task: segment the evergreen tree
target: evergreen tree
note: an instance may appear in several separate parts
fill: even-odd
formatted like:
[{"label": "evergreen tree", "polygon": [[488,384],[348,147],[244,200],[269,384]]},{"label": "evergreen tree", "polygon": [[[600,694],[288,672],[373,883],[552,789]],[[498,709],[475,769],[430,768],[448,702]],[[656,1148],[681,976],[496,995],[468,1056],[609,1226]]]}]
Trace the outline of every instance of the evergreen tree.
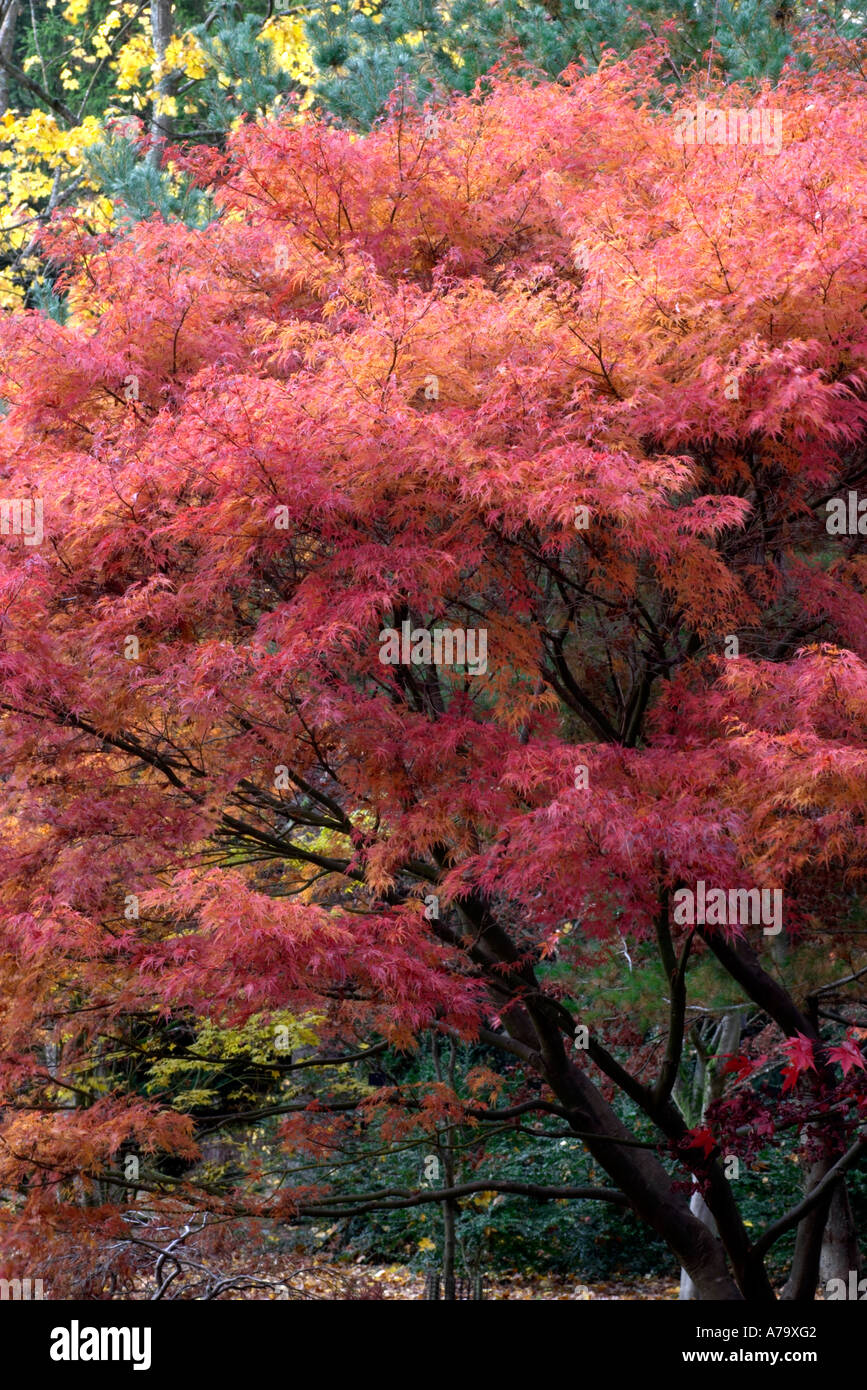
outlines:
[{"label": "evergreen tree", "polygon": [[496,63],[520,61],[548,76],[558,76],[567,66],[583,60],[595,68],[607,49],[623,55],[657,37],[665,38],[671,54],[661,62],[660,77],[678,85],[694,69],[707,69],[736,81],[776,80],[790,54],[806,64],[809,38],[820,29],[850,37],[861,32],[867,10],[864,0],[811,7],[794,0],[644,0],[640,6],[617,0],[418,0],[320,0],[311,10],[306,26],[314,60],[321,74],[315,88],[319,102],[349,123],[369,126],[383,110],[391,92],[402,82],[423,99],[455,89],[468,93]]}]

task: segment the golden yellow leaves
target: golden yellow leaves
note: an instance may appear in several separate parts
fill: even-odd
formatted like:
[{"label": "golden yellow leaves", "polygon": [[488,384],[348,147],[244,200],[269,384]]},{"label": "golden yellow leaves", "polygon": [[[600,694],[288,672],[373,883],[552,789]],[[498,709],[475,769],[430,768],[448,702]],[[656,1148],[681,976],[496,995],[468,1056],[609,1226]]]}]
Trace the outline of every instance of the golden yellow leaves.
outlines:
[{"label": "golden yellow leaves", "polygon": [[[3,204],[31,203],[46,192],[52,182],[47,172],[64,167],[75,168],[84,149],[101,139],[101,128],[94,117],[86,117],[79,125],[67,130],[60,129],[54,116],[35,109],[23,117],[16,117],[8,110],[0,120],[0,134],[6,147],[0,159],[0,163],[16,170],[6,180]],[[44,161],[46,170],[34,165],[34,156]]]},{"label": "golden yellow leaves", "polygon": [[[36,109],[21,117],[7,110],[0,119],[0,235],[8,248],[17,251],[30,241],[39,204],[49,196],[57,171],[76,168],[83,150],[101,137],[101,130],[95,118],[88,117],[80,124],[68,130],[61,129],[54,115]],[[20,307],[21,290],[8,275],[0,278],[0,307]]]},{"label": "golden yellow leaves", "polygon": [[122,19],[121,15],[117,9],[111,9],[98,27],[92,41],[95,57],[100,58],[110,57],[112,51],[108,39],[112,32],[121,25]]},{"label": "golden yellow leaves", "polygon": [[155,61],[155,52],[146,34],[135,34],[120,50],[114,65],[118,73],[118,88],[123,91],[130,90],[138,86],[143,71],[152,67]]},{"label": "golden yellow leaves", "polygon": [[63,17],[66,22],[72,25],[77,25],[83,18],[89,7],[89,0],[69,0],[69,2],[62,12]]},{"label": "golden yellow leaves", "polygon": [[[200,80],[207,76],[207,56],[193,35],[186,33],[181,36],[174,36],[167,45],[164,67],[165,71],[182,71],[190,78]],[[157,76],[162,75],[162,71]]]},{"label": "golden yellow leaves", "polygon": [[[171,72],[195,83],[214,77],[225,89],[232,85],[228,75],[218,70],[193,33],[185,32],[171,37],[162,63],[158,62],[151,38],[148,10],[131,0],[115,0],[95,12],[89,0],[45,0],[68,27],[64,40],[64,59],[55,82],[58,95],[63,94],[74,111],[99,64],[114,71],[114,91],[102,117],[89,116],[64,129],[63,118],[38,108],[25,112],[10,111],[0,117],[0,237],[6,252],[19,257],[30,241],[60,174],[62,191],[69,177],[81,176],[82,159],[87,148],[105,138],[104,118],[152,108],[160,114],[195,116],[201,107],[195,89],[178,102],[173,95],[157,92],[161,79]],[[297,15],[271,18],[262,28],[259,38],[268,42],[274,63],[302,87],[310,87],[316,74],[304,33],[302,18]],[[0,276],[0,308],[20,307],[26,279],[22,264]],[[103,231],[113,224],[112,202],[102,197],[91,209],[96,228]],[[25,59],[25,68],[42,85],[45,81],[38,53]],[[94,195],[93,185],[81,178],[82,202]],[[39,269],[35,259],[27,274]]]},{"label": "golden yellow leaves", "polygon": [[[261,37],[269,42],[274,52],[275,60],[280,68],[289,74],[295,82],[308,89],[317,74],[304,30],[303,19],[294,16],[272,17],[261,30]],[[309,94],[302,101],[301,106],[309,105]]]}]

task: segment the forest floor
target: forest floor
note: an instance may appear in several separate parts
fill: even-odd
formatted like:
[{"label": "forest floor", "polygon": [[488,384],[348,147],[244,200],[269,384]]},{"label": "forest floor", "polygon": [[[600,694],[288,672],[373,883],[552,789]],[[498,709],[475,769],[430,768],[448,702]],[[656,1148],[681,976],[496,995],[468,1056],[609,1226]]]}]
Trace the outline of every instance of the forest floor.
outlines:
[{"label": "forest floor", "polygon": [[[654,1300],[677,1299],[680,1284],[666,1278],[622,1280],[586,1283],[577,1276],[561,1276],[514,1274],[500,1274],[485,1280],[484,1295],[485,1300],[552,1301],[628,1300]],[[401,1266],[363,1267],[363,1277],[379,1286],[385,1299],[422,1299],[424,1295],[424,1280],[413,1271]]]},{"label": "forest floor", "polygon": [[[285,1291],[247,1291],[234,1297],[255,1298],[351,1300],[423,1300],[425,1293],[425,1276],[405,1265],[336,1261],[317,1255],[297,1263],[294,1268],[283,1265],[279,1272],[277,1266],[264,1277],[285,1279]],[[626,1278],[603,1281],[582,1281],[579,1275],[557,1276],[537,1274],[499,1273],[484,1279],[484,1298],[488,1300],[542,1301],[639,1300],[677,1300],[679,1283],[670,1278]]]}]

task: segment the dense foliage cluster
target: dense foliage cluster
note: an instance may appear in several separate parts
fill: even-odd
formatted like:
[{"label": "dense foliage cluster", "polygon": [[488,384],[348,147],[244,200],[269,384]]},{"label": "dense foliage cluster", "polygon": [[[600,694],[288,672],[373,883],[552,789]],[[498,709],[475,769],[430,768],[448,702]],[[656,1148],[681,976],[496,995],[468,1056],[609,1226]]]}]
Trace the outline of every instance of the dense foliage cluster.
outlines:
[{"label": "dense foliage cluster", "polygon": [[[748,62],[734,40],[753,10],[729,6],[717,31],[699,8],[676,44],[623,22],[624,59],[600,50],[604,12],[541,12],[492,6],[476,52],[481,71],[508,28],[532,60],[469,82],[468,15],[431,6],[417,43],[398,7],[205,20],[170,38],[138,127],[110,139],[85,100],[56,149],[96,123],[81,195],[59,199],[58,165],[32,191],[45,214],[27,246],[43,291],[0,321],[0,774],[4,833],[0,842],[0,1266],[40,1261],[55,1293],[100,1295],[137,1278],[167,1231],[254,1222],[381,1251],[438,1251],[441,1210],[446,1259],[625,1265],[610,1245],[647,1234],[645,1268],[682,1266],[700,1298],[812,1298],[831,1222],[841,1260],[857,1263],[856,1225],[867,1098],[862,954],[867,692],[867,244],[864,91],[857,44],[819,15],[773,14]],[[124,88],[142,7],[71,2],[63,23],[130,21],[101,76]],[[187,74],[205,137],[184,142],[179,67]],[[397,51],[434,54],[392,93]],[[222,62],[252,54],[248,88],[224,80]],[[276,23],[297,39],[291,72],[268,37]],[[582,24],[591,61],[566,67]],[[10,304],[26,268],[18,247],[9,274]],[[710,73],[683,68],[715,41]],[[323,48],[339,17],[342,49]]]}]

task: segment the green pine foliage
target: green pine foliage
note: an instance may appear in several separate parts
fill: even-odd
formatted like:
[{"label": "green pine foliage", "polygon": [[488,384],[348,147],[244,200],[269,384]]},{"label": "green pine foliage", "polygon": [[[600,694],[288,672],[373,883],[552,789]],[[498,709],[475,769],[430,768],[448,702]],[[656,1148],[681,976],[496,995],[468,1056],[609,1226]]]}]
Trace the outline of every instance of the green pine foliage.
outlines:
[{"label": "green pine foliage", "polygon": [[188,179],[180,178],[142,158],[138,143],[116,129],[106,140],[92,147],[86,152],[84,160],[88,177],[113,203],[121,222],[131,224],[158,213],[165,221],[181,221],[192,227],[204,226],[216,216],[212,198],[202,190],[193,186]]},{"label": "green pine foliage", "polygon": [[[209,75],[195,84],[196,102],[205,109],[204,117],[197,122],[199,136],[208,131],[223,135],[240,114],[253,120],[275,116],[287,97],[300,92],[291,77],[277,63],[273,48],[266,38],[260,37],[263,15],[249,12],[242,18],[234,18],[228,9],[217,25],[197,25],[191,30],[209,60]],[[230,79],[227,87],[218,78],[220,72]]]},{"label": "green pine foliage", "polygon": [[420,99],[438,98],[455,89],[467,93],[496,63],[521,63],[547,76],[556,76],[576,61],[597,67],[607,50],[621,56],[658,37],[667,40],[672,56],[661,65],[660,77],[678,84],[692,71],[711,68],[737,81],[776,80],[787,57],[808,61],[797,38],[800,24],[829,27],[850,36],[862,30],[867,12],[865,0],[807,6],[795,0],[646,0],[640,5],[617,0],[494,0],[378,0],[358,6],[357,0],[324,0],[311,8],[306,29],[321,78],[316,90],[320,104],[350,124],[366,128],[382,113],[392,90],[404,84]]}]

